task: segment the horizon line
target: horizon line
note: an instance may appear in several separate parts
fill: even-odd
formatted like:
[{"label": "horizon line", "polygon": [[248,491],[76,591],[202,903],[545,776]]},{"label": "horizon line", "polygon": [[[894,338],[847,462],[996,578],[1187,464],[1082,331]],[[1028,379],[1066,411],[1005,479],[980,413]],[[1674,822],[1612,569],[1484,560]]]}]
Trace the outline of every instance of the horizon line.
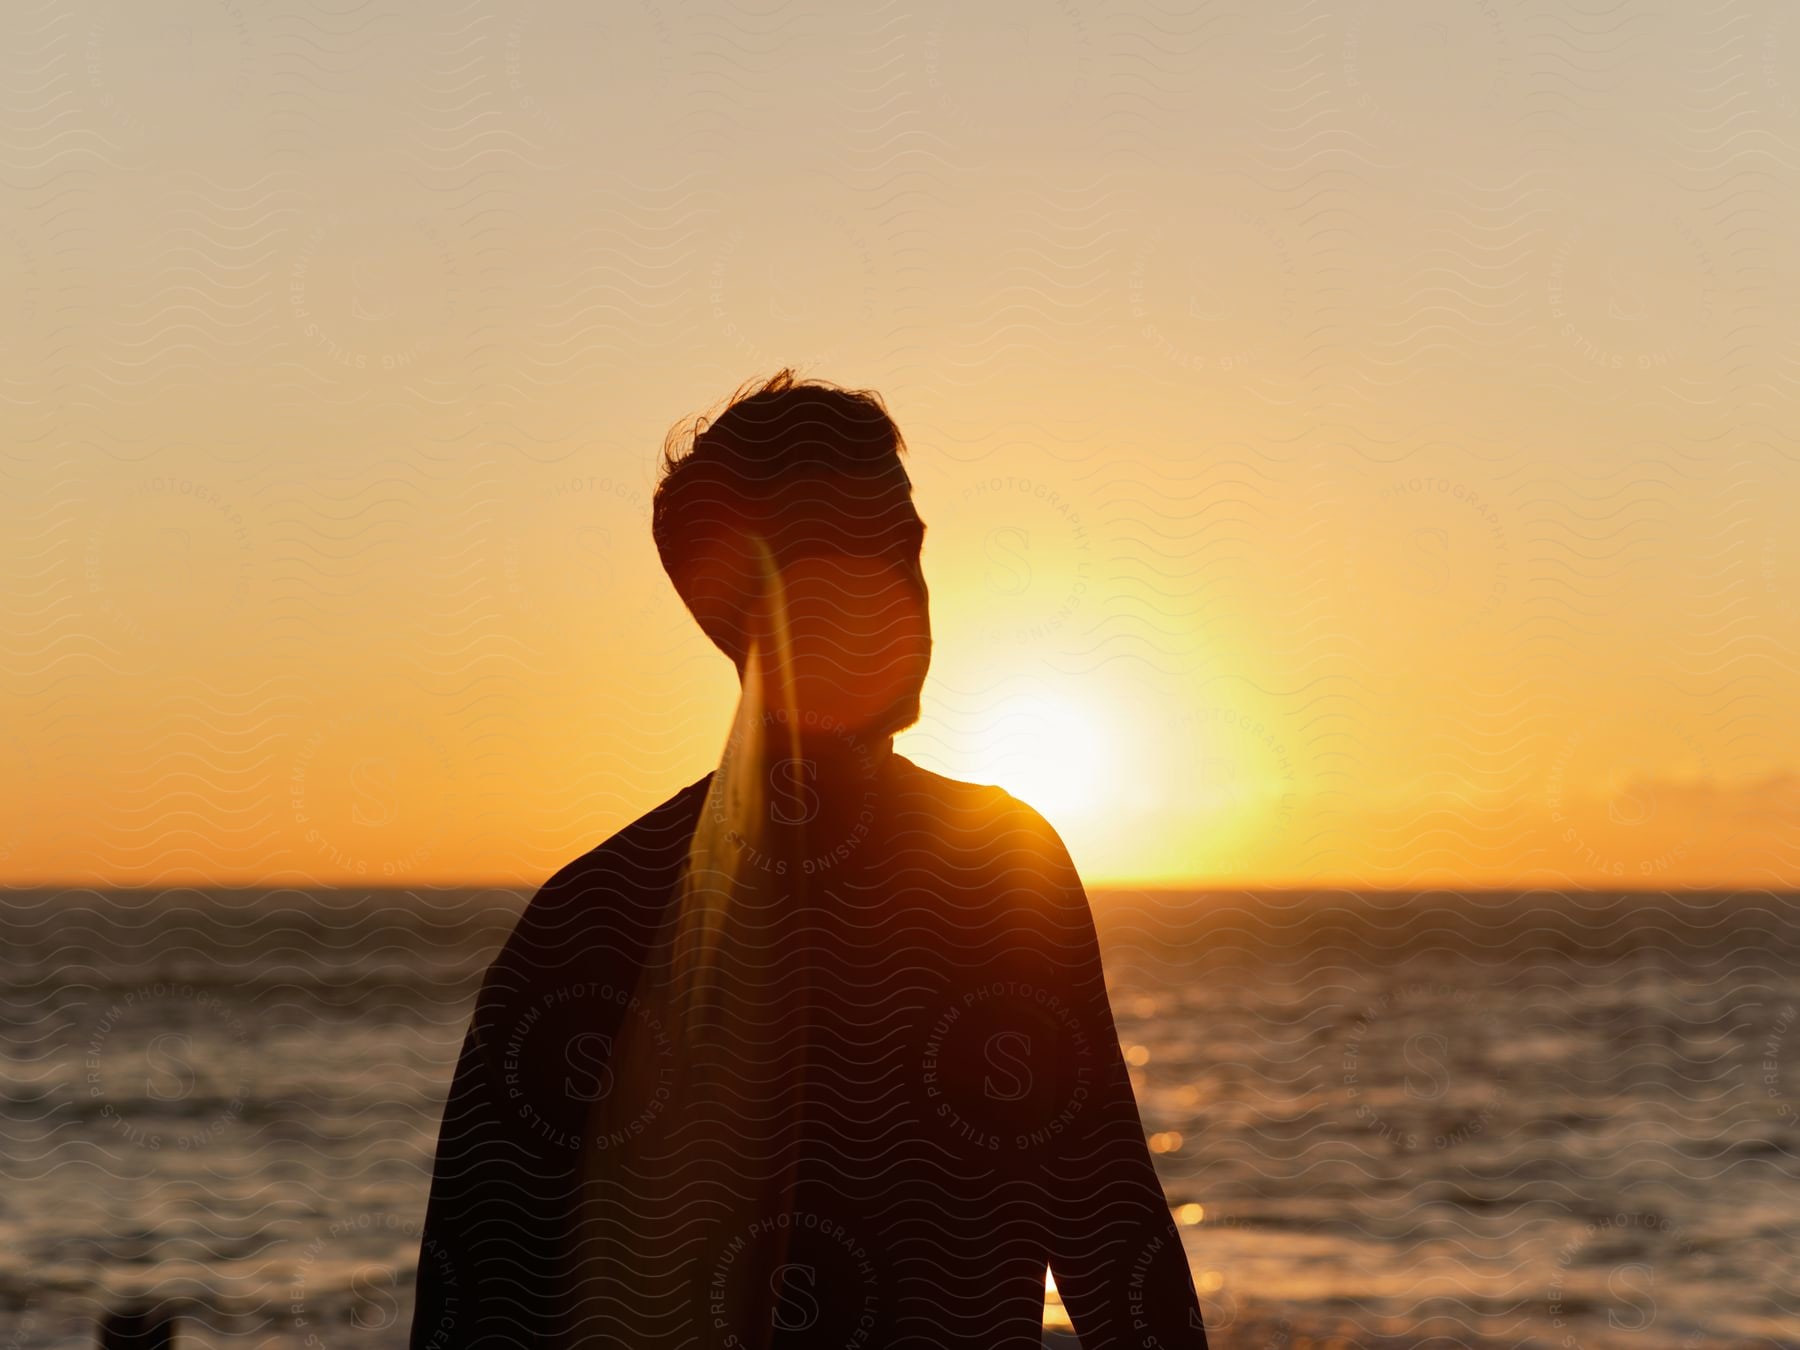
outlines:
[{"label": "horizon line", "polygon": [[[1386,884],[1355,880],[1229,883],[1204,880],[1144,881],[1102,880],[1083,882],[1089,893],[1160,892],[1212,895],[1222,894],[1287,895],[1327,892],[1382,895],[1563,893],[1578,894],[1641,895],[1749,893],[1772,895],[1800,895],[1800,881],[1776,884],[1723,880],[1663,884],[1601,884],[1590,881],[1511,883],[1459,883],[1453,882]],[[424,891],[500,891],[537,893],[550,879],[549,875],[539,882],[524,882],[513,879],[466,879],[454,881],[337,879],[333,880],[109,882],[67,879],[0,881],[0,896],[13,892],[56,890],[107,892],[173,891],[240,892],[279,890],[401,892]]]}]

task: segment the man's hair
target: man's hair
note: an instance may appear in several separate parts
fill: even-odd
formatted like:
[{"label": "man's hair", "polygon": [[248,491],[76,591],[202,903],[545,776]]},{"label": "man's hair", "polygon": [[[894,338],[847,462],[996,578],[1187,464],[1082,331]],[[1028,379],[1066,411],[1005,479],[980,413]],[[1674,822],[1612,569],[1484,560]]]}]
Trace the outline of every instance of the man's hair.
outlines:
[{"label": "man's hair", "polygon": [[841,500],[829,501],[821,490],[827,483],[875,486],[904,473],[898,460],[906,445],[878,393],[796,378],[793,369],[783,369],[767,380],[742,386],[714,419],[703,415],[678,423],[664,443],[660,478],[653,497],[652,532],[664,569],[706,635],[741,667],[748,651],[743,621],[761,583],[752,538],[761,538],[778,563],[816,548],[870,543],[870,520],[844,520]]}]

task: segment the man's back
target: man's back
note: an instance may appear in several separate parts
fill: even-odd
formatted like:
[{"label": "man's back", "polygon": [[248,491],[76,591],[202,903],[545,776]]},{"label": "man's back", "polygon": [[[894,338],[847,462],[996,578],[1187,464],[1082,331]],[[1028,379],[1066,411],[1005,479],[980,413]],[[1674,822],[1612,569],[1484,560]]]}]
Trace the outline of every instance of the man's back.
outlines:
[{"label": "man's back", "polygon": [[[1086,899],[1060,841],[1036,813],[998,789],[951,782],[891,754],[864,795],[823,814],[803,858],[763,859],[786,906],[772,968],[807,991],[797,1020],[734,1023],[724,1051],[751,1068],[805,1043],[803,1104],[779,1135],[795,1170],[791,1204],[730,1235],[707,1278],[725,1296],[734,1280],[770,1280],[774,1303],[766,1327],[733,1327],[691,1305],[655,1336],[673,1345],[888,1346],[1037,1345],[1047,1260],[1086,1346],[1204,1346],[1190,1278],[1151,1165],[1115,1036]],[[446,1109],[421,1260],[414,1346],[609,1340],[630,1317],[634,1288],[570,1256],[595,1203],[627,1234],[633,1221],[629,1192],[597,1201],[590,1163],[621,1140],[597,1137],[594,1106],[615,1090],[613,1047],[628,1033],[680,1075],[679,1051],[639,994],[706,798],[709,775],[561,871],[541,889],[488,974]],[[680,1140],[652,1093],[611,1131],[655,1130]],[[684,1181],[678,1149],[660,1194],[677,1195]],[[779,1244],[779,1260],[758,1261],[762,1243]]]}]

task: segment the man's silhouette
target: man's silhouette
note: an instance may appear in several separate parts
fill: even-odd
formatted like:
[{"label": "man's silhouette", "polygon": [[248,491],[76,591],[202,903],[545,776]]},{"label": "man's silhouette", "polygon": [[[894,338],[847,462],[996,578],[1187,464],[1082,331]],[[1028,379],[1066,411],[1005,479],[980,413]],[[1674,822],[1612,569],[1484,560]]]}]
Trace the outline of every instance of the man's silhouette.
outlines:
[{"label": "man's silhouette", "polygon": [[1062,841],[1039,814],[999,789],[943,779],[892,752],[892,736],[916,720],[931,647],[921,541],[898,431],[875,396],[795,379],[785,370],[667,449],[652,530],[666,570],[705,632],[737,665],[743,692],[720,767],[558,872],[538,892],[486,976],[446,1104],[420,1257],[414,1347],[520,1344],[727,1347],[1022,1347],[1038,1345],[1047,1262],[1084,1346],[1204,1350],[1206,1341],[1185,1257],[1151,1161],[1114,1028],[1088,902]]}]

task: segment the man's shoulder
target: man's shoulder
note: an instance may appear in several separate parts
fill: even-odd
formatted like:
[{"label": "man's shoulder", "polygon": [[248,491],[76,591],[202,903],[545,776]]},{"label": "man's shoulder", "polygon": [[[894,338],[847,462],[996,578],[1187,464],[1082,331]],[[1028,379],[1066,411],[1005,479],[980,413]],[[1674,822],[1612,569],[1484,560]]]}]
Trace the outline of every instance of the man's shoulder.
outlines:
[{"label": "man's shoulder", "polygon": [[502,958],[518,957],[533,965],[555,965],[586,958],[597,947],[627,947],[643,942],[661,919],[686,853],[711,774],[686,787],[562,867],[539,887],[517,922]]},{"label": "man's shoulder", "polygon": [[899,772],[896,787],[898,799],[902,806],[923,803],[940,810],[975,813],[987,817],[1001,818],[1020,808],[1030,809],[1000,786],[955,779],[923,767],[896,751],[892,756],[892,762]]},{"label": "man's shoulder", "polygon": [[962,781],[930,771],[896,754],[895,759],[904,769],[903,792],[912,792],[942,813],[953,830],[982,839],[989,850],[1033,859],[1066,860],[1068,854],[1057,831],[1037,809],[998,785]]},{"label": "man's shoulder", "polygon": [[713,775],[709,772],[559,869],[542,886],[539,895],[554,894],[573,888],[619,882],[632,885],[648,875],[679,866],[690,842],[704,797]]}]

